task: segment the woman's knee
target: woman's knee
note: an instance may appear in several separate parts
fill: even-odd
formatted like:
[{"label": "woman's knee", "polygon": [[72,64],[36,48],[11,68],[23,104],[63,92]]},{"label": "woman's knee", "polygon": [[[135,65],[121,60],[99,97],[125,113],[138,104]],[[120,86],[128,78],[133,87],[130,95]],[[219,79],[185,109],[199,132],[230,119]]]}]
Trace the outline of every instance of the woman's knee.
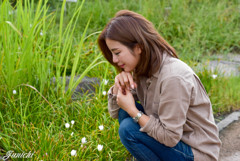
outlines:
[{"label": "woman's knee", "polygon": [[134,136],[134,135],[135,132],[139,132],[140,126],[134,122],[132,118],[130,117],[128,117],[121,121],[119,129],[119,135],[121,139],[125,139],[123,138]]}]

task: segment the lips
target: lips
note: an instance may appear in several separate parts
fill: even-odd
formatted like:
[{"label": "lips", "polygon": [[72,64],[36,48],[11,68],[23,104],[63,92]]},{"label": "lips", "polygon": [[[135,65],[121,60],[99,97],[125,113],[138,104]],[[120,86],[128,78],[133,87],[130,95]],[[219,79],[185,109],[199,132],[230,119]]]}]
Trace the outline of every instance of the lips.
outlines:
[{"label": "lips", "polygon": [[121,64],[123,65],[117,65],[121,68],[124,68],[125,64]]}]

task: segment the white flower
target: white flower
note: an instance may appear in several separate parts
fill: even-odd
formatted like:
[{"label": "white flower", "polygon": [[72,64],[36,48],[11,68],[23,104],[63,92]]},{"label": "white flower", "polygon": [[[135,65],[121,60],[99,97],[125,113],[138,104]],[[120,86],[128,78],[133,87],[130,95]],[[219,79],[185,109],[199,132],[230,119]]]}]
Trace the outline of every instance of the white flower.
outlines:
[{"label": "white flower", "polygon": [[15,95],[17,93],[16,90],[13,90],[13,94]]},{"label": "white flower", "polygon": [[101,124],[99,127],[100,130],[103,130],[104,128],[103,124],[102,126]]},{"label": "white flower", "polygon": [[214,79],[218,78],[217,77],[217,75],[213,74],[212,77]]},{"label": "white flower", "polygon": [[15,12],[13,11],[9,11],[8,14],[11,15]]},{"label": "white flower", "polygon": [[73,136],[74,132],[73,133],[72,131],[71,136]]},{"label": "white flower", "polygon": [[43,36],[43,32],[41,30],[40,35]]},{"label": "white flower", "polygon": [[76,150],[72,150],[71,152],[71,156],[76,156]]},{"label": "white flower", "polygon": [[106,95],[106,91],[103,91],[103,95]]},{"label": "white flower", "polygon": [[98,151],[102,151],[103,147],[104,146],[99,144],[97,147]]},{"label": "white flower", "polygon": [[67,122],[65,125],[66,128],[69,128],[70,126],[69,122],[68,124]]},{"label": "white flower", "polygon": [[85,137],[84,136],[81,140],[82,144],[85,144],[87,141]]},{"label": "white flower", "polygon": [[107,85],[109,80],[103,79],[104,84]]},{"label": "white flower", "polygon": [[30,29],[32,26],[32,24],[30,24]]},{"label": "white flower", "polygon": [[73,119],[71,122],[72,126],[75,122]]}]

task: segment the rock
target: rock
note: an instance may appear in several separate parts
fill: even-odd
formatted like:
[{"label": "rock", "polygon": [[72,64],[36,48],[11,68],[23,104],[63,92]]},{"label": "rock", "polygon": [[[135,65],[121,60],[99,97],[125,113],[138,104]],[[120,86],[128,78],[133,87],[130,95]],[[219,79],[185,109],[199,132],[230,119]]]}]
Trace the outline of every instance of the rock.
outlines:
[{"label": "rock", "polygon": [[[95,87],[98,85],[100,85],[100,81],[99,78],[94,77],[92,78],[85,76],[77,86],[73,93],[72,97],[71,95],[72,100],[76,100],[84,94],[94,94],[96,89]],[[66,78],[65,91],[69,90],[68,89],[69,84],[71,76],[70,78],[70,76],[66,76]],[[56,79],[54,76],[51,80],[51,84],[56,84]],[[74,81],[74,82],[78,80],[81,77],[79,76],[75,76]],[[63,77],[60,77],[60,82],[64,81],[63,80]]]},{"label": "rock", "polygon": [[220,61],[213,60],[215,61],[210,61],[209,63],[209,67],[212,72],[214,72],[216,70],[220,73],[224,75],[225,76],[232,76],[230,75],[236,76],[240,74],[239,67],[240,67],[240,63],[223,60],[218,60]]},{"label": "rock", "polygon": [[229,115],[223,120],[217,124],[217,126],[220,132],[222,130],[234,121],[238,120],[240,116],[240,111],[236,111],[234,112]]},{"label": "rock", "polygon": [[228,55],[217,55],[216,58],[218,60],[214,60],[210,61],[208,65],[210,70],[213,72],[216,70],[220,73],[224,75],[225,76],[232,76],[230,75],[236,76],[240,75],[240,55],[238,54],[233,54],[229,53]]},{"label": "rock", "polygon": [[216,71],[219,73],[217,74],[221,74],[224,76],[228,77],[232,75],[235,76],[239,76],[240,74],[240,55],[238,54],[233,54],[229,53],[228,55],[217,55],[213,56],[214,58],[214,59],[209,61],[205,63],[199,63],[195,68],[194,66],[194,70],[198,71],[202,71],[206,66],[207,68],[207,69],[213,73]]}]

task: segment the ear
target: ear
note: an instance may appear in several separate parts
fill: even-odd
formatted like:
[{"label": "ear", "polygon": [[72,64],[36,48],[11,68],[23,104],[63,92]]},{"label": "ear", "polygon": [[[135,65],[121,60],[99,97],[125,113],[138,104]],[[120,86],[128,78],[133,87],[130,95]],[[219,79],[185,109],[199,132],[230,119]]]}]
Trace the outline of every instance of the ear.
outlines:
[{"label": "ear", "polygon": [[139,44],[137,44],[134,48],[134,53],[140,55],[142,52],[142,50]]}]

